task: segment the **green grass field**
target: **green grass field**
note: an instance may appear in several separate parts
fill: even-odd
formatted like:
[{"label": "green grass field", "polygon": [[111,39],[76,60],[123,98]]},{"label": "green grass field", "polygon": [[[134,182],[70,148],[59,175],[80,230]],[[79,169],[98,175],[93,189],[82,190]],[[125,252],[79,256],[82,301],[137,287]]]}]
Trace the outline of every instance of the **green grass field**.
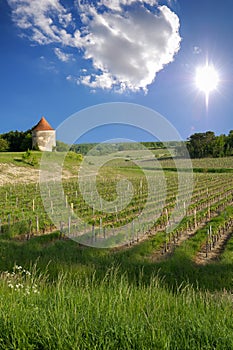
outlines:
[{"label": "green grass field", "polygon": [[[22,157],[25,152],[0,152],[0,163],[3,164],[12,164],[16,166],[30,166],[30,165],[24,162],[23,163]],[[32,153],[35,158],[37,161],[39,163],[42,153],[40,152],[33,151]]]},{"label": "green grass field", "polygon": [[[155,252],[159,252],[164,242],[165,233],[161,231],[141,242],[121,249],[100,249],[82,246],[57,232],[37,235],[26,240],[24,235],[11,234],[1,231],[0,236],[0,349],[146,349],[181,349],[219,350],[233,349],[232,303],[233,279],[233,237],[227,241],[224,250],[218,260],[206,265],[199,265],[195,263],[194,257],[206,239],[207,228],[217,229],[224,226],[233,216],[233,208],[229,204],[232,186],[231,174],[222,172],[210,174],[196,173],[193,203],[190,208],[190,226],[193,221],[192,214],[194,206],[200,215],[205,208],[206,189],[208,185],[213,208],[217,207],[218,201],[222,203],[215,211],[215,215],[195,230],[195,234],[181,243],[174,251],[172,255],[155,262],[152,257]],[[24,217],[30,214],[32,198],[36,193],[34,184],[23,186],[3,185],[1,189],[1,202],[0,219],[10,214],[14,217],[16,209],[16,197],[19,208],[23,208]],[[115,162],[106,169],[102,169],[100,176],[104,180],[110,170],[111,178],[116,170],[122,176],[129,176],[137,182],[141,171]],[[219,168],[226,169],[231,168],[231,158],[214,160],[195,161],[195,167]],[[16,154],[0,154],[0,163],[19,163],[14,160]],[[166,177],[172,180],[169,189],[170,203],[174,189],[174,173],[166,170]],[[77,167],[77,160],[68,159],[67,169]],[[40,208],[35,207],[35,214],[39,215]],[[67,182],[67,194],[72,183]]]}]

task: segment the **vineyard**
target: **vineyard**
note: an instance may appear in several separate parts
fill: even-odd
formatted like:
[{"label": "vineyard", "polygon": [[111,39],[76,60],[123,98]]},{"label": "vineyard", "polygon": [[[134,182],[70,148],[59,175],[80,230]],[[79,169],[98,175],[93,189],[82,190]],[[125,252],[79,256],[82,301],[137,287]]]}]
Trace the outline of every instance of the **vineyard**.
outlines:
[{"label": "vineyard", "polygon": [[[164,193],[160,172],[149,175],[149,182],[157,184],[148,196],[148,184],[141,171],[136,167],[124,168],[117,168],[117,175],[111,167],[110,176],[106,176],[106,171],[99,175],[97,186],[98,192],[93,190],[91,182],[85,182],[84,195],[80,191],[80,187],[76,178],[63,181],[63,193],[57,192],[57,185],[55,181],[47,183],[41,187],[41,183],[7,185],[0,188],[0,234],[10,237],[27,238],[59,230],[61,235],[66,235],[82,243],[98,246],[98,241],[110,248],[117,246],[129,246],[145,239],[148,235],[163,236],[163,253],[167,252],[181,238],[205,224],[208,232],[207,241],[216,241],[223,227],[231,218],[226,209],[232,204],[233,196],[233,180],[231,173],[208,173],[194,174],[194,187],[190,203],[187,204],[185,200],[188,184],[184,182],[179,190],[179,200],[177,196],[178,190],[178,182],[177,173],[166,171],[165,176],[166,193]],[[117,184],[123,177],[127,177],[128,185],[133,186],[132,198],[125,208],[118,208],[114,201],[118,195],[116,190]],[[182,218],[173,230],[174,219],[172,213],[178,201]],[[224,223],[210,225],[211,219],[222,213],[225,215]],[[115,204],[105,213],[102,209],[102,200]],[[119,238],[118,232],[125,224],[127,228],[125,236]],[[41,196],[43,190],[46,194],[46,208]],[[141,213],[146,205],[147,209],[146,214],[141,219]],[[88,197],[93,205],[89,205],[84,197]],[[125,195],[127,189],[122,188],[120,192]],[[99,199],[99,208],[95,209],[95,204]],[[62,202],[62,208],[58,207]],[[121,201],[126,202],[124,197]],[[118,201],[118,205],[123,204]],[[129,224],[133,221],[133,225]]]},{"label": "vineyard", "polygon": [[[174,170],[174,162],[167,160],[161,162],[163,169],[150,169],[151,160],[146,161],[148,172],[146,177],[139,167],[128,161],[121,162],[117,160],[101,168],[97,177],[96,192],[91,183],[73,176],[62,180],[63,190],[58,192],[56,178],[41,185],[39,181],[21,184],[16,182],[0,186],[0,268],[1,272],[0,289],[1,293],[0,304],[0,349],[188,349],[233,349],[232,307],[233,269],[233,183],[231,158],[215,160],[197,160],[193,162],[194,169],[206,169],[193,173],[193,190],[191,198],[186,197],[190,185],[190,174],[181,173],[183,182],[179,183],[179,172]],[[108,210],[101,210],[109,202]],[[122,235],[121,227],[126,227]],[[179,215],[173,216],[175,210]]]}]

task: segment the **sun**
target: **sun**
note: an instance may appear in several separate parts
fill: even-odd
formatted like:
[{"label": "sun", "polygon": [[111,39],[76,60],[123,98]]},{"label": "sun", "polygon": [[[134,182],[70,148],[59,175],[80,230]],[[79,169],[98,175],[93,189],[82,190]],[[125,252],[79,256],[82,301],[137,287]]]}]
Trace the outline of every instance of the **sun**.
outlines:
[{"label": "sun", "polygon": [[213,65],[209,65],[207,62],[206,65],[201,67],[196,68],[196,77],[195,79],[197,88],[201,91],[204,92],[206,99],[206,106],[208,106],[208,101],[210,92],[216,89],[217,89],[219,82],[219,76],[217,71]]},{"label": "sun", "polygon": [[217,88],[219,80],[218,74],[214,66],[206,64],[206,65],[202,67],[198,67],[196,71],[196,84],[199,89],[205,93],[209,93]]}]

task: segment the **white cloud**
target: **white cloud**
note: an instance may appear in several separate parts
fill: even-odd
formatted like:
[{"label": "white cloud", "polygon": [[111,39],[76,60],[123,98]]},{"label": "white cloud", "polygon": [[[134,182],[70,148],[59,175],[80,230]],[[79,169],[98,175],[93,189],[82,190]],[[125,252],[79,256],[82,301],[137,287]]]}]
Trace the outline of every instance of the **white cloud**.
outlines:
[{"label": "white cloud", "polygon": [[98,88],[107,89],[111,89],[113,84],[113,78],[110,73],[104,72],[100,75],[89,75],[83,76],[80,78],[80,82],[83,84],[92,88]]},{"label": "white cloud", "polygon": [[131,5],[135,3],[148,4],[146,5],[154,6],[158,4],[158,1],[156,0],[100,0],[98,4],[103,5],[109,8],[109,9],[116,10],[118,11],[122,9],[122,6],[127,6]]},{"label": "white cloud", "polygon": [[66,53],[61,50],[62,49],[56,48],[55,47],[54,52],[59,59],[60,60],[63,62],[67,62],[71,60],[73,60],[73,55],[71,54]]},{"label": "white cloud", "polygon": [[[90,60],[93,68],[88,72],[83,71],[78,79],[79,82],[94,89],[98,88],[109,89],[113,88],[121,92],[128,90],[137,91],[142,90],[146,91],[155,78],[157,73],[167,64],[173,60],[180,47],[179,22],[178,16],[166,6],[158,6],[158,0],[100,0],[96,2],[79,0],[77,10],[83,25],[76,27],[72,14],[57,0],[7,0],[12,8],[13,18],[16,24],[30,35],[30,39],[42,45],[54,43],[63,47],[73,47],[80,56],[80,48],[84,59]],[[60,60],[67,62],[71,57],[58,47],[54,51]]]},{"label": "white cloud", "polygon": [[73,75],[68,75],[67,77],[66,75],[66,80],[69,81],[73,81],[75,79],[71,76]]},{"label": "white cloud", "polygon": [[40,44],[47,44],[57,42],[62,42],[62,37],[61,32],[62,28],[66,28],[72,20],[71,14],[60,4],[59,0],[8,0],[8,4],[12,7],[12,13],[13,21],[21,28],[30,30],[30,38]]},{"label": "white cloud", "polygon": [[[152,83],[155,77],[157,72],[163,69],[164,65],[172,61],[175,53],[179,50],[180,41],[181,39],[178,32],[179,26],[179,19],[167,6],[158,7],[158,14],[151,12],[141,5],[136,8],[133,7],[130,12],[108,12],[100,13],[93,7],[89,7],[90,19],[86,18],[88,33],[85,37],[86,41],[84,44],[85,50],[85,58],[91,59],[96,70],[102,72],[89,79],[82,76],[81,80],[84,84],[93,87],[99,87],[108,88],[110,79],[112,82],[112,86],[116,86],[121,90],[129,89],[135,91],[142,89],[146,90],[148,85]],[[85,15],[87,12],[87,6],[85,6]]]}]

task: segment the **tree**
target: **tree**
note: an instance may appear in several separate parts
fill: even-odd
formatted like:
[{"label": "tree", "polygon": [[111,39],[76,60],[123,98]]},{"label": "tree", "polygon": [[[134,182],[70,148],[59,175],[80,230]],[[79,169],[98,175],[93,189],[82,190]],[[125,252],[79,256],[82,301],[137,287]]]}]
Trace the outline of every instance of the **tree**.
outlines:
[{"label": "tree", "polygon": [[23,151],[30,149],[32,149],[32,137],[31,133],[27,132],[28,133],[24,133],[24,136],[23,134],[21,143],[20,147],[20,150]]},{"label": "tree", "polygon": [[8,150],[12,152],[27,151],[27,149],[31,149],[32,147],[32,141],[31,130],[27,130],[26,132],[16,131],[11,131],[7,133],[1,135],[1,138],[7,141],[9,146]]},{"label": "tree", "polygon": [[215,143],[214,141],[212,152],[213,150],[213,157],[224,157],[225,155],[226,136],[224,135],[220,135],[215,138]]},{"label": "tree", "polygon": [[0,152],[3,152],[8,151],[9,147],[9,145],[8,141],[0,137]]},{"label": "tree", "polygon": [[191,158],[198,158],[209,157],[213,156],[213,149],[216,138],[215,134],[211,131],[207,131],[206,133],[196,133],[190,136],[188,140],[187,147]]},{"label": "tree", "polygon": [[233,153],[233,130],[231,130],[228,135],[229,136],[226,136],[225,154],[228,155],[232,155]]}]

